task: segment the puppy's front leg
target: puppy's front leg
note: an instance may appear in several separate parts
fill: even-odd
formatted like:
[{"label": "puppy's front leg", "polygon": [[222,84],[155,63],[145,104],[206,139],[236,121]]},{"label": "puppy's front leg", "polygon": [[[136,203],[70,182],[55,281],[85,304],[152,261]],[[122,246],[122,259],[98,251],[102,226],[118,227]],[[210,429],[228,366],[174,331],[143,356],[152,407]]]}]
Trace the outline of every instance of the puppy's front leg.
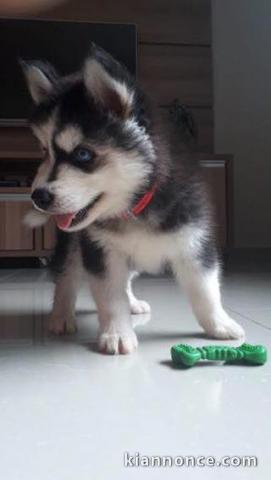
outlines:
[{"label": "puppy's front leg", "polygon": [[137,348],[137,338],[132,327],[130,312],[129,300],[126,290],[127,281],[129,273],[127,268],[126,259],[116,252],[107,253],[106,270],[102,275],[90,275],[90,285],[93,296],[97,306],[100,326],[98,344],[99,350],[105,353],[114,354],[120,353],[125,354],[130,353]]}]

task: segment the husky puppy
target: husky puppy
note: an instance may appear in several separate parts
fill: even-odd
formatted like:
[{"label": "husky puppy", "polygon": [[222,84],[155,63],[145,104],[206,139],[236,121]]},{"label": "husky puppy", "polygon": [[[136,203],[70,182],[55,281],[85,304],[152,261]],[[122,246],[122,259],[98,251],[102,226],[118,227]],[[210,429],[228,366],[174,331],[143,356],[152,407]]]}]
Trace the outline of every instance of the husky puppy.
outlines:
[{"label": "husky puppy", "polygon": [[30,124],[44,151],[44,158],[32,185],[32,199],[35,209],[28,217],[28,222],[34,227],[45,223],[49,217],[54,217],[59,233],[54,258],[55,269],[57,273],[54,303],[50,323],[50,330],[56,333],[73,332],[75,328],[74,310],[76,297],[82,271],[87,271],[91,291],[97,305],[100,326],[98,342],[100,351],[113,354],[133,352],[137,346],[137,338],[132,326],[130,313],[150,312],[149,304],[134,297],[131,287],[131,271],[136,270],[157,273],[165,266],[170,267],[187,294],[199,323],[209,336],[221,339],[237,339],[244,335],[243,329],[227,315],[221,304],[218,261],[212,235],[210,209],[197,166],[185,155],[180,159],[170,155],[170,150],[157,134],[144,96],[125,68],[100,48],[93,45],[81,71],[66,77],[59,77],[53,67],[43,62],[22,62],[23,69],[35,107]]}]

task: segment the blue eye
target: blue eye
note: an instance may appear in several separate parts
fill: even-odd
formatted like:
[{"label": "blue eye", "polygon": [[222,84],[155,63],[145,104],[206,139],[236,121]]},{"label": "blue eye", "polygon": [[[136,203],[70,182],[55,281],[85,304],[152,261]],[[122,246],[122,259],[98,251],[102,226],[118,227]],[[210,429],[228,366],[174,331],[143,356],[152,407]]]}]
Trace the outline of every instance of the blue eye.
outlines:
[{"label": "blue eye", "polygon": [[78,162],[86,163],[91,161],[93,159],[94,155],[94,153],[88,149],[86,148],[79,147],[75,149],[73,153],[74,159]]}]

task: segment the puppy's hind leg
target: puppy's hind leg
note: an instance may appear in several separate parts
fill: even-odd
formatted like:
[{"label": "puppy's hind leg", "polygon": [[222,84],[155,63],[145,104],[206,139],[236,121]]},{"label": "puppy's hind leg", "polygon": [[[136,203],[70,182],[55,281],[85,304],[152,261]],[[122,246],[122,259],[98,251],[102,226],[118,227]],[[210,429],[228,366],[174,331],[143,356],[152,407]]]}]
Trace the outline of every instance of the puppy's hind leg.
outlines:
[{"label": "puppy's hind leg", "polygon": [[142,314],[149,313],[151,312],[151,308],[149,304],[146,301],[137,299],[133,292],[132,287],[132,282],[135,277],[137,277],[138,273],[136,272],[132,272],[129,277],[127,284],[127,288],[126,289],[129,301],[130,307],[130,312],[133,314]]},{"label": "puppy's hind leg", "polygon": [[56,282],[52,312],[49,318],[49,332],[58,335],[75,333],[76,329],[75,310],[76,297],[81,283],[82,271],[79,254],[75,253],[73,257],[68,257],[62,272],[56,275]]},{"label": "puppy's hind leg", "polygon": [[209,336],[220,339],[238,339],[244,337],[244,329],[226,313],[222,305],[221,300],[219,277],[219,266],[214,256],[212,261],[206,263],[203,258],[187,258],[178,259],[173,266],[177,279],[184,288],[187,294],[196,317],[199,323]]}]

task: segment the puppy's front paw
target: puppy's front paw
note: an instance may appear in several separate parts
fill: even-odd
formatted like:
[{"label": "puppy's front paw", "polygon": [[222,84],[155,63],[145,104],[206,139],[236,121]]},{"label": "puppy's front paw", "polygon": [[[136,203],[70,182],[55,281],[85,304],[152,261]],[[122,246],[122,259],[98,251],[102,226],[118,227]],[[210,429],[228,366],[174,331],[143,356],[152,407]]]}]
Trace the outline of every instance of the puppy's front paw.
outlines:
[{"label": "puppy's front paw", "polygon": [[135,299],[132,301],[130,301],[130,308],[131,314],[142,314],[149,313],[151,312],[151,308],[149,304],[146,301],[142,300]]},{"label": "puppy's front paw", "polygon": [[98,344],[99,351],[103,353],[110,354],[127,354],[131,353],[137,349],[138,343],[136,335],[132,329],[128,331],[120,332],[117,331],[113,333],[105,332],[101,333],[99,337]]},{"label": "puppy's front paw", "polygon": [[221,321],[217,322],[215,326],[208,332],[212,337],[219,339],[241,339],[245,337],[245,333],[243,328],[235,321],[232,319],[227,315]]},{"label": "puppy's front paw", "polygon": [[48,329],[49,333],[56,335],[73,334],[77,331],[75,316],[69,315],[57,316],[53,314],[49,317]]}]

